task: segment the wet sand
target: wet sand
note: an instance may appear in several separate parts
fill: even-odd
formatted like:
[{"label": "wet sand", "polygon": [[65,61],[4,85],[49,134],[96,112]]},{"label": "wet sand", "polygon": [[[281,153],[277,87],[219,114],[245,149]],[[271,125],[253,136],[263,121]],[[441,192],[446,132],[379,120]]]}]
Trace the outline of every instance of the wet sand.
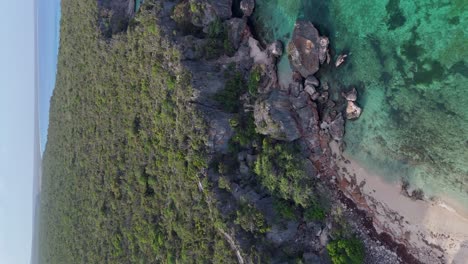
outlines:
[{"label": "wet sand", "polygon": [[441,197],[434,200],[415,200],[404,193],[401,183],[387,183],[384,178],[364,168],[356,161],[340,152],[337,143],[331,143],[332,152],[336,154],[335,164],[339,169],[339,185],[349,198],[356,202],[358,208],[366,210],[373,216],[374,225],[378,232],[386,232],[392,235],[396,241],[407,246],[410,253],[425,263],[443,263],[468,264],[468,211],[464,210],[462,205],[458,205],[448,199]]}]

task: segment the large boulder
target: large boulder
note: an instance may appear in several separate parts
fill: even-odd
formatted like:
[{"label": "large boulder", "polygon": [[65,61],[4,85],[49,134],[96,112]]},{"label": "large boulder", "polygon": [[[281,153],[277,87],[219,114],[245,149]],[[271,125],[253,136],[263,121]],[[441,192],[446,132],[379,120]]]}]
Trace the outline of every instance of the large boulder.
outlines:
[{"label": "large boulder", "polygon": [[240,3],[240,8],[245,16],[247,17],[251,16],[254,10],[255,6],[255,0],[242,0]]},{"label": "large boulder", "polygon": [[255,107],[254,113],[256,128],[258,133],[269,136],[278,140],[293,141],[301,137],[301,134],[295,119],[295,113],[292,112],[292,106],[290,101],[288,95],[278,90],[274,90],[265,98],[257,100]]},{"label": "large boulder", "polygon": [[357,100],[357,91],[354,87],[352,90],[346,93],[342,92],[342,96],[348,101],[353,101],[353,102]]},{"label": "large boulder", "polygon": [[362,110],[356,103],[352,101],[348,101],[348,102],[346,110],[346,115],[347,119],[352,120],[359,118],[362,112]]},{"label": "large boulder", "polygon": [[323,63],[328,51],[328,41],[321,37],[318,31],[311,22],[305,21],[298,21],[295,26],[291,42],[288,45],[288,57],[293,68],[297,71],[305,78],[316,73],[319,69],[321,61]]}]

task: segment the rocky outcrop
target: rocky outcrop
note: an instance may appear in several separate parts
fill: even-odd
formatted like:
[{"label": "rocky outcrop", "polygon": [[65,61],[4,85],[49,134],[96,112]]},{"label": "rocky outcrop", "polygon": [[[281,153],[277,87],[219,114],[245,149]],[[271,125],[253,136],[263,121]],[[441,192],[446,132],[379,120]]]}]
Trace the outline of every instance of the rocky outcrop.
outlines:
[{"label": "rocky outcrop", "polygon": [[298,21],[295,26],[291,42],[288,45],[288,57],[293,68],[297,71],[305,78],[315,73],[319,70],[320,64],[326,61],[328,50],[328,38],[320,36],[318,31],[311,22],[302,21]]},{"label": "rocky outcrop", "polygon": [[232,17],[232,10],[233,0],[207,0],[207,1],[214,10],[216,14],[219,18],[223,20],[228,19]]},{"label": "rocky outcrop", "polygon": [[98,18],[99,26],[102,34],[106,37],[112,37],[113,34],[125,31],[131,18],[135,15],[135,0],[115,0],[111,1],[103,0],[98,0],[99,17]]},{"label": "rocky outcrop", "polygon": [[352,90],[347,93],[342,93],[342,95],[347,101],[346,114],[346,118],[350,120],[358,119],[362,112],[362,109],[357,105],[355,101],[357,100],[357,92],[355,88],[352,89]]},{"label": "rocky outcrop", "polygon": [[346,93],[342,92],[342,96],[348,101],[353,101],[353,102],[357,100],[357,91],[354,87],[352,90]]},{"label": "rocky outcrop", "polygon": [[268,46],[268,51],[272,56],[277,57],[281,57],[283,53],[283,45],[281,41],[278,40],[272,43]]},{"label": "rocky outcrop", "polygon": [[329,128],[329,132],[332,138],[337,141],[341,141],[343,138],[345,130],[345,122],[343,117],[341,113],[339,113],[335,118],[329,125],[328,130]]},{"label": "rocky outcrop", "polygon": [[226,22],[228,35],[228,39],[235,50],[239,49],[243,36],[243,34],[246,29],[247,25],[246,20],[238,18],[233,18],[227,21]]},{"label": "rocky outcrop", "polygon": [[255,6],[255,0],[242,0],[240,3],[240,8],[245,16],[247,17],[251,16],[254,10]]},{"label": "rocky outcrop", "polygon": [[346,54],[343,54],[339,55],[335,63],[335,67],[337,67],[337,68],[342,65],[345,61],[348,55]]},{"label": "rocky outcrop", "polygon": [[298,139],[301,135],[300,131],[297,125],[295,117],[290,110],[292,106],[290,101],[288,95],[278,90],[273,90],[266,98],[258,100],[255,105],[254,117],[258,133],[280,140],[291,141]]},{"label": "rocky outcrop", "polygon": [[352,101],[348,101],[346,109],[346,115],[347,119],[352,120],[354,120],[360,117],[362,110],[356,103]]}]

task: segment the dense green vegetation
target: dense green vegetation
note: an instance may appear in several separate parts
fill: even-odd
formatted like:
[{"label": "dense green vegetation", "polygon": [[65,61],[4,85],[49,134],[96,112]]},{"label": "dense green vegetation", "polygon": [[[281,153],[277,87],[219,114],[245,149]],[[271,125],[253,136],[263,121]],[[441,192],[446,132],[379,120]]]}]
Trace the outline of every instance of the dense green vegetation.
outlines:
[{"label": "dense green vegetation", "polygon": [[[161,33],[157,23],[158,1],[147,0],[126,32],[114,35],[110,40],[103,39],[95,20],[98,12],[95,0],[72,1],[63,0],[60,50],[56,89],[51,104],[49,136],[44,158],[41,242],[41,263],[231,263],[235,262],[234,255],[218,228],[222,226],[216,209],[212,206],[206,178],[200,172],[207,166],[203,149],[206,138],[205,128],[197,113],[187,101],[191,94],[190,74],[180,68],[179,53]],[[204,189],[198,188],[199,182]]]},{"label": "dense green vegetation", "polygon": [[241,201],[240,208],[237,212],[237,216],[235,222],[236,224],[240,225],[242,229],[249,232],[256,233],[266,233],[269,229],[265,221],[263,214],[260,212],[253,206],[244,201]]},{"label": "dense green vegetation", "polygon": [[255,164],[255,172],[260,178],[261,183],[273,194],[277,195],[281,198],[287,200],[292,200],[298,205],[305,207],[314,200],[313,187],[313,182],[307,174],[305,168],[304,159],[300,155],[294,144],[282,143],[276,143],[267,138],[263,140],[262,150]]},{"label": "dense green vegetation", "polygon": [[[245,82],[240,72],[233,70],[232,71],[228,70],[225,74],[227,79],[227,81],[224,89],[214,95],[214,99],[220,103],[225,111],[234,113],[235,112],[240,112],[242,105],[239,98],[246,90]],[[234,67],[228,67],[231,69]]]},{"label": "dense green vegetation", "polygon": [[355,238],[345,239],[336,240],[331,242],[327,245],[327,249],[332,260],[333,264],[360,264],[364,263],[364,256],[365,256],[363,243],[359,240]]},{"label": "dense green vegetation", "polygon": [[[216,201],[214,190],[227,196],[233,193],[231,186],[248,185],[262,195],[273,197],[273,208],[282,220],[324,221],[329,209],[319,198],[314,181],[308,174],[306,161],[295,143],[279,142],[257,134],[252,113],[244,110],[240,97],[247,92],[255,99],[263,70],[256,65],[249,74],[244,74],[231,65],[226,72],[226,88],[214,96],[223,110],[233,115],[229,122],[235,133],[229,143],[229,153],[208,161],[206,150],[207,130],[201,116],[189,101],[192,95],[191,74],[183,68],[180,61],[181,55],[159,26],[158,15],[161,10],[160,1],[146,0],[135,18],[130,21],[128,29],[120,33],[100,32],[98,7],[95,0],[72,1],[63,0],[60,49],[56,88],[51,103],[50,122],[47,148],[44,154],[41,211],[41,263],[236,263],[236,257],[225,234],[246,233],[251,241],[243,250],[244,257],[254,263],[263,263],[272,256],[271,247],[261,253],[254,245],[265,242],[265,234],[271,230],[266,218],[253,202],[242,197],[233,203],[233,211],[221,216],[217,207],[225,201]],[[214,55],[233,52],[227,37],[226,25],[217,19],[208,28],[204,53]],[[328,249],[333,260],[359,260],[361,250],[354,240],[340,240],[331,242]],[[173,17],[182,29],[198,33],[187,20],[186,12],[199,13],[202,6],[186,1],[176,6]],[[233,183],[232,175],[239,172],[239,152],[250,153],[258,158],[250,164],[250,175]],[[218,182],[208,182],[206,170],[212,169],[219,174]],[[287,255],[292,259],[300,256]]]}]

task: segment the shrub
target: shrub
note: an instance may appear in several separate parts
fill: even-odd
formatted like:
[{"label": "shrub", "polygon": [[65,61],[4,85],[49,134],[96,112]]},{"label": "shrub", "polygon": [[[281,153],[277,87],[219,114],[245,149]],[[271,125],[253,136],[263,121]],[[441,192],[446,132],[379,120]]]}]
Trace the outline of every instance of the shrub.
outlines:
[{"label": "shrub", "polygon": [[242,147],[248,147],[253,140],[259,140],[260,136],[256,131],[256,128],[253,115],[251,113],[241,116],[241,118],[234,118],[230,120],[230,126],[234,129],[235,133],[231,140],[235,143],[239,144],[241,148]]},{"label": "shrub", "polygon": [[321,221],[325,219],[326,215],[326,210],[320,205],[315,202],[312,202],[312,205],[305,209],[304,214],[304,218],[308,221]]},{"label": "shrub", "polygon": [[295,207],[294,205],[289,202],[285,200],[275,199],[273,205],[276,212],[283,218],[289,220],[296,220]]},{"label": "shrub", "polygon": [[262,71],[260,67],[255,67],[250,73],[250,74],[248,82],[248,90],[250,95],[255,96],[258,94],[258,86],[260,82],[261,78]]},{"label": "shrub", "polygon": [[228,191],[232,190],[231,189],[229,180],[224,176],[221,176],[218,181],[218,187],[221,189]]},{"label": "shrub", "polygon": [[235,223],[241,226],[241,228],[248,232],[255,233],[265,233],[269,231],[269,228],[266,223],[263,214],[259,211],[253,206],[245,202],[241,202],[240,208],[237,212],[237,217]]},{"label": "shrub", "polygon": [[214,99],[221,104],[225,111],[233,113],[234,112],[239,112],[240,106],[240,102],[239,98],[242,93],[245,92],[245,84],[242,76],[240,72],[236,71],[236,72],[230,74],[223,90],[214,95]]},{"label": "shrub", "polygon": [[258,157],[253,171],[259,176],[261,184],[272,193],[286,200],[292,200],[297,204],[306,207],[313,197],[312,190],[312,181],[306,173],[304,167],[304,158],[300,156],[296,146],[292,143],[283,143],[278,142],[274,143],[268,139],[264,139],[261,152]]},{"label": "shrub", "polygon": [[364,246],[361,240],[354,238],[349,239],[344,239],[336,240],[331,242],[327,245],[327,249],[333,263],[334,264],[362,264],[364,261],[365,252],[364,251]]}]

